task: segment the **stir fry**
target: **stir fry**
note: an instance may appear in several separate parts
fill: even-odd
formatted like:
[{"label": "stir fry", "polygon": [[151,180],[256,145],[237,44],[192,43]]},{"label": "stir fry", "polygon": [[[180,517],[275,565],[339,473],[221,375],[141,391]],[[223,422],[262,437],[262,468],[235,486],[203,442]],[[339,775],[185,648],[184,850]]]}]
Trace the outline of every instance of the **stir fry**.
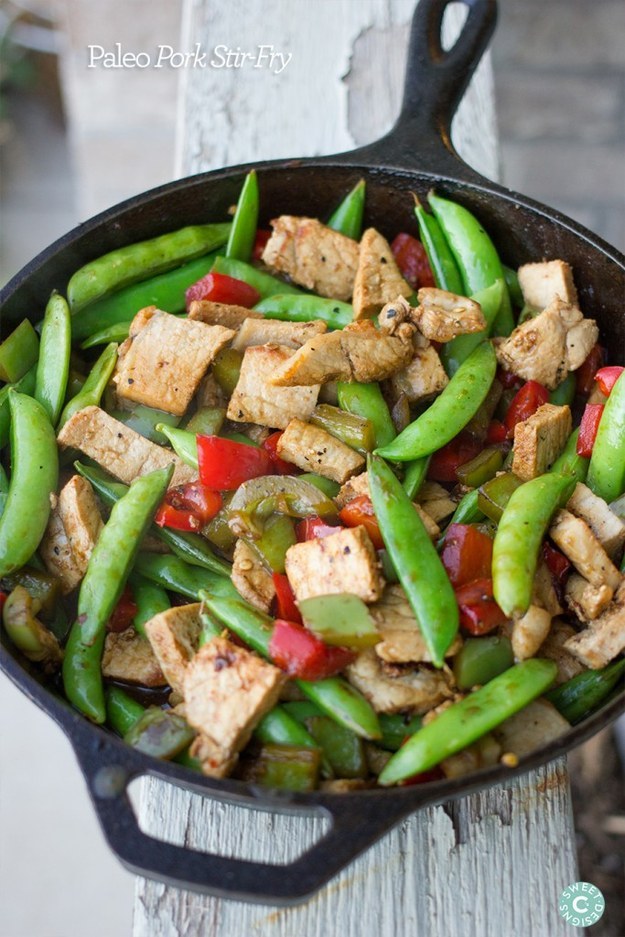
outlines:
[{"label": "stir fry", "polygon": [[281,215],[265,230],[258,225],[258,179],[249,173],[230,222],[198,225],[114,251],[83,266],[53,294],[37,327],[25,318],[0,345],[0,597],[5,635],[26,662],[90,721],[107,726],[137,750],[213,777],[233,777],[281,789],[343,791],[456,777],[500,763],[513,767],[529,752],[557,738],[608,700],[625,672],[625,381],[622,367],[607,364],[596,323],[582,313],[571,266],[563,259],[532,258],[515,272],[502,265],[492,240],[466,208],[433,192],[415,204],[415,233],[398,232],[391,242],[373,226],[363,231],[365,183],[360,181],[327,220]]}]

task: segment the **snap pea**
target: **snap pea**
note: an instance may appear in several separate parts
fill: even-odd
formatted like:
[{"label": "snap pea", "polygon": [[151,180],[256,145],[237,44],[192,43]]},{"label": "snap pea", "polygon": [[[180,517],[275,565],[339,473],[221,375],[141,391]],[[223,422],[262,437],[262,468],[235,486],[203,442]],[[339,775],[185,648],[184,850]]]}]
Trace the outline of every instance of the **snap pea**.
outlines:
[{"label": "snap pea", "polygon": [[188,465],[198,471],[198,458],[196,434],[187,430],[180,429],[168,425],[164,423],[157,423],[155,429],[169,441],[175,453]]},{"label": "snap pea", "polygon": [[391,415],[378,383],[363,384],[356,382],[337,382],[337,396],[340,409],[370,421],[375,435],[375,446],[379,447],[387,445],[395,438],[396,434]]},{"label": "snap pea", "polygon": [[[492,285],[497,280],[504,280],[504,274],[499,257],[492,241],[475,217],[465,208],[459,204],[430,192],[427,198],[443,232],[458,266],[464,287],[463,294],[469,296]],[[505,287],[495,330],[495,334],[508,335],[515,326],[508,291]]]},{"label": "snap pea", "polygon": [[10,429],[10,417],[9,394],[12,389],[17,392],[33,397],[36,383],[36,374],[37,366],[33,365],[20,380],[12,384],[6,385],[0,389],[0,448],[4,448],[9,441]]},{"label": "snap pea", "polygon": [[93,366],[80,392],[67,403],[61,415],[59,422],[59,430],[75,413],[88,406],[98,406],[116,365],[118,344],[110,343],[103,351]]},{"label": "snap pea", "polygon": [[0,464],[0,518],[4,511],[9,491],[9,480],[4,467]]},{"label": "snap pea", "polygon": [[43,406],[54,425],[58,420],[65,398],[68,381],[71,350],[71,333],[70,312],[66,300],[60,294],[53,292],[45,311],[41,333],[39,358],[37,368],[34,396]]},{"label": "snap pea", "polygon": [[552,683],[557,671],[557,666],[553,661],[533,658],[513,666],[461,701],[452,705],[433,720],[415,733],[389,761],[377,780],[383,786],[394,784],[434,767],[446,758],[465,748],[541,695]]},{"label": "snap pea", "polygon": [[565,719],[573,725],[579,722],[597,708],[609,695],[622,678],[625,671],[625,659],[621,658],[601,669],[584,671],[547,693],[546,697],[558,710]]},{"label": "snap pea", "polygon": [[479,522],[483,519],[484,515],[478,505],[479,490],[475,489],[466,493],[461,499],[448,523],[448,527],[452,524],[467,524]]},{"label": "snap pea", "polygon": [[376,438],[373,425],[370,420],[329,404],[320,404],[315,407],[310,418],[310,423],[321,428],[350,447],[362,453],[373,450],[376,444]]},{"label": "snap pea", "polygon": [[241,260],[231,257],[218,256],[215,260],[212,268],[213,272],[223,274],[241,280],[256,289],[262,299],[278,294],[303,294],[300,289],[261,270]]},{"label": "snap pea", "polygon": [[488,393],[496,372],[497,361],[491,342],[483,342],[465,359],[438,398],[391,443],[378,449],[377,453],[387,459],[403,462],[429,455],[443,446],[459,433],[475,414]]},{"label": "snap pea", "polygon": [[588,470],[587,482],[589,489],[609,503],[619,497],[625,490],[625,372],[623,372],[614,385],[606,402],[593,447]]},{"label": "snap pea", "polygon": [[101,329],[89,335],[80,345],[81,349],[86,350],[99,345],[105,345],[111,342],[121,343],[128,338],[132,320],[119,322]]},{"label": "snap pea", "polygon": [[38,360],[39,348],[39,339],[29,319],[24,319],[9,335],[0,345],[0,381],[14,383],[20,380]]},{"label": "snap pea", "polygon": [[119,735],[123,737],[145,712],[144,706],[118,687],[108,686],[105,691],[106,720],[109,726]]},{"label": "snap pea", "polygon": [[106,713],[101,670],[101,660],[106,632],[106,624],[122,592],[142,539],[165,492],[173,471],[173,465],[165,469],[160,469],[135,479],[124,496],[115,504],[94,548],[79,592],[77,616],[69,634],[62,671],[65,694],[72,704],[95,723],[105,722]]},{"label": "snap pea", "polygon": [[225,256],[248,262],[250,260],[254,244],[258,220],[259,196],[257,176],[255,170],[251,170],[247,175],[240,194],[226,247]]},{"label": "snap pea", "polygon": [[230,223],[189,226],[152,239],[128,245],[108,253],[86,264],[73,274],[67,286],[67,296],[73,316],[92,303],[127,286],[165,272],[185,262],[206,254],[223,245],[230,232]]},{"label": "snap pea", "polygon": [[211,435],[215,435],[219,433],[225,419],[226,413],[225,408],[219,407],[201,407],[185,422],[184,429],[194,434]]},{"label": "snap pea", "polygon": [[56,490],[58,479],[58,458],[55,435],[45,410],[37,401],[12,389],[9,393],[9,401],[11,424],[11,476],[4,511],[0,520],[0,576],[4,576],[25,565],[37,548],[46,529],[50,511],[50,495]]},{"label": "snap pea", "polygon": [[415,499],[426,477],[430,460],[430,456],[425,456],[407,463],[403,481],[403,487],[410,500]]},{"label": "snap pea", "polygon": [[[139,310],[152,305],[163,311],[172,313],[185,312],[185,293],[188,288],[211,271],[217,255],[214,251],[166,273],[146,279],[117,291],[92,303],[77,316],[72,316],[72,331],[75,342],[93,335],[97,331],[116,327],[121,323],[130,322]],[[223,232],[222,245],[226,242],[227,232]]]},{"label": "snap pea", "polygon": [[470,297],[479,304],[487,324],[486,329],[480,332],[460,335],[445,344],[440,353],[441,360],[449,376],[455,374],[461,364],[490,334],[502,304],[504,293],[504,279],[498,279],[492,284]]},{"label": "snap pea", "polygon": [[161,587],[135,572],[132,572],[129,577],[129,581],[134,601],[137,607],[137,611],[133,619],[133,626],[138,633],[145,637],[145,623],[158,614],[169,609],[171,605],[166,591]]},{"label": "snap pea", "polygon": [[230,579],[199,566],[193,566],[176,556],[152,554],[140,551],[135,561],[135,571],[168,591],[174,592],[196,601],[201,590],[209,590],[214,594],[234,599],[240,597]]},{"label": "snap pea", "polygon": [[110,410],[109,414],[133,430],[151,441],[162,445],[166,444],[168,440],[165,434],[157,429],[161,424],[175,429],[181,418],[172,414],[142,405],[137,405],[131,410]]},{"label": "snap pea", "polygon": [[418,221],[421,241],[424,247],[438,288],[451,292],[462,296],[464,287],[456,262],[438,222],[435,216],[425,211],[419,200],[415,196],[415,213]]},{"label": "snap pea", "polygon": [[572,405],[576,391],[576,380],[574,372],[568,372],[565,380],[549,393],[549,403],[560,406],[565,405]]},{"label": "snap pea", "polygon": [[351,305],[337,300],[302,294],[295,296],[291,294],[286,294],[284,289],[279,288],[276,292],[264,298],[254,307],[255,311],[262,313],[265,318],[297,322],[306,322],[314,320],[323,320],[330,329],[342,329],[353,320],[353,309]]},{"label": "snap pea", "polygon": [[459,624],[458,607],[451,583],[419,515],[391,469],[380,457],[373,456],[368,459],[369,490],[383,540],[417,620],[418,624],[435,666],[443,667],[445,654],[457,633]]},{"label": "snap pea", "polygon": [[530,605],[539,549],[551,519],[556,510],[568,500],[575,486],[575,480],[569,476],[545,474],[524,483],[513,492],[502,514],[494,541],[492,565],[493,591],[495,599],[505,614],[511,618],[522,616]]},{"label": "snap pea", "polygon": [[553,473],[573,476],[577,482],[585,483],[590,459],[577,455],[577,442],[579,434],[579,427],[572,432],[562,452],[553,464],[550,470]]},{"label": "snap pea", "polygon": [[524,305],[524,299],[522,291],[520,287],[517,272],[513,269],[502,263],[502,268],[505,281],[512,302],[518,309],[522,309]]},{"label": "snap pea", "polygon": [[327,226],[344,235],[358,241],[361,238],[365,199],[365,179],[360,179],[335,210],[327,221]]},{"label": "snap pea", "polygon": [[[351,729],[362,737],[374,739],[381,737],[378,720],[371,706],[357,690],[339,676],[316,681],[296,680],[297,686],[325,712],[339,723]],[[269,649],[272,631],[272,619],[243,601],[215,595],[210,589],[200,594],[200,599],[220,621],[263,657],[269,657]]]},{"label": "snap pea", "polygon": [[[197,534],[184,532],[152,524],[150,533],[166,544],[179,559],[194,566],[202,567],[221,576],[230,576],[230,566],[224,561],[215,556],[203,536]],[[107,505],[111,507],[127,492],[128,486],[113,480],[97,467],[87,466],[77,460],[74,464],[77,471],[91,483],[94,489]]]},{"label": "snap pea", "polygon": [[318,744],[306,728],[285,710],[283,706],[277,705],[259,721],[254,731],[254,736],[263,743],[273,743],[298,746],[309,748],[317,748]]}]

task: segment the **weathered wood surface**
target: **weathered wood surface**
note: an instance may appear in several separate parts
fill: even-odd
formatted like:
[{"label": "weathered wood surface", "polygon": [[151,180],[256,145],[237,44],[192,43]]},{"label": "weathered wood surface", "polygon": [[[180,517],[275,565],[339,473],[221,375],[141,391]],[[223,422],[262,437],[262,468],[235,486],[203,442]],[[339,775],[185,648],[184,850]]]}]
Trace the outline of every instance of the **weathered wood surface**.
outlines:
[{"label": "weathered wood surface", "polygon": [[[566,764],[563,759],[523,778],[444,807],[429,808],[407,819],[304,905],[288,909],[274,909],[199,895],[137,878],[134,937],[320,937],[404,937],[565,937],[570,930],[557,913],[558,897],[565,886],[578,878]],[[188,69],[183,73],[179,111],[178,174],[183,175],[255,159],[337,152],[375,139],[390,127],[399,109],[412,0],[265,0],[261,7],[234,0],[226,8],[206,0],[185,0],[181,47],[191,49],[196,41],[209,49],[220,43],[247,51],[263,41],[294,57],[279,76],[262,69]],[[217,803],[146,778],[140,788],[138,813],[142,827],[158,837],[230,856],[284,862],[308,848],[322,833],[322,820],[272,815]],[[487,58],[477,72],[454,126],[454,141],[463,158],[488,177],[497,177],[497,149],[490,63]],[[451,9],[448,29],[458,28],[458,11]]]}]

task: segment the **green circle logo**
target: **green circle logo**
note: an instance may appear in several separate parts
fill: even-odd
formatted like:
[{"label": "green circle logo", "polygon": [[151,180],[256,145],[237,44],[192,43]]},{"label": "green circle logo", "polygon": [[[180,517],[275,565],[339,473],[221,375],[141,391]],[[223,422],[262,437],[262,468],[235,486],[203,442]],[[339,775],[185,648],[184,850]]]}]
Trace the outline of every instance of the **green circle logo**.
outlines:
[{"label": "green circle logo", "polygon": [[605,900],[601,891],[594,884],[587,882],[575,882],[567,887],[561,894],[559,904],[559,912],[562,918],[569,924],[575,927],[589,927],[599,921],[605,911]]}]

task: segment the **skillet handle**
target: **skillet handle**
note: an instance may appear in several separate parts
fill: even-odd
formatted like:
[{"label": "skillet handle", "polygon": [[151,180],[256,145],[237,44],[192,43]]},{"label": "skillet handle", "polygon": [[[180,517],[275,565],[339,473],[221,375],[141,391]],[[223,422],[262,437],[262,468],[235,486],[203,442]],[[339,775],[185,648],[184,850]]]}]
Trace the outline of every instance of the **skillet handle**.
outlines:
[{"label": "skillet handle", "polygon": [[398,168],[434,172],[439,175],[447,174],[465,181],[471,182],[483,179],[459,157],[451,142],[450,133],[452,120],[467,87],[491,39],[497,20],[497,0],[461,0],[468,9],[468,15],[457,41],[450,50],[444,52],[441,42],[442,21],[446,9],[453,0],[418,0],[412,20],[402,106],[398,120],[389,133],[380,140],[341,156],[348,162]]},{"label": "skillet handle", "polygon": [[[276,811],[303,811],[330,818],[331,826],[327,834],[289,865],[275,865],[225,857],[161,841],[143,832],[140,828],[127,792],[128,783],[148,770],[145,757],[129,748],[125,750],[103,732],[96,732],[86,724],[74,727],[70,738],[81,767],[102,829],[109,846],[126,867],[137,874],[183,888],[233,899],[278,905],[297,904],[313,894],[356,857],[415,808],[403,796],[394,801],[387,797],[382,811],[378,801],[343,799],[340,794],[328,799],[315,809],[281,797],[274,800]],[[266,805],[270,792],[265,789],[263,795]],[[242,805],[254,807],[253,799]]]}]

